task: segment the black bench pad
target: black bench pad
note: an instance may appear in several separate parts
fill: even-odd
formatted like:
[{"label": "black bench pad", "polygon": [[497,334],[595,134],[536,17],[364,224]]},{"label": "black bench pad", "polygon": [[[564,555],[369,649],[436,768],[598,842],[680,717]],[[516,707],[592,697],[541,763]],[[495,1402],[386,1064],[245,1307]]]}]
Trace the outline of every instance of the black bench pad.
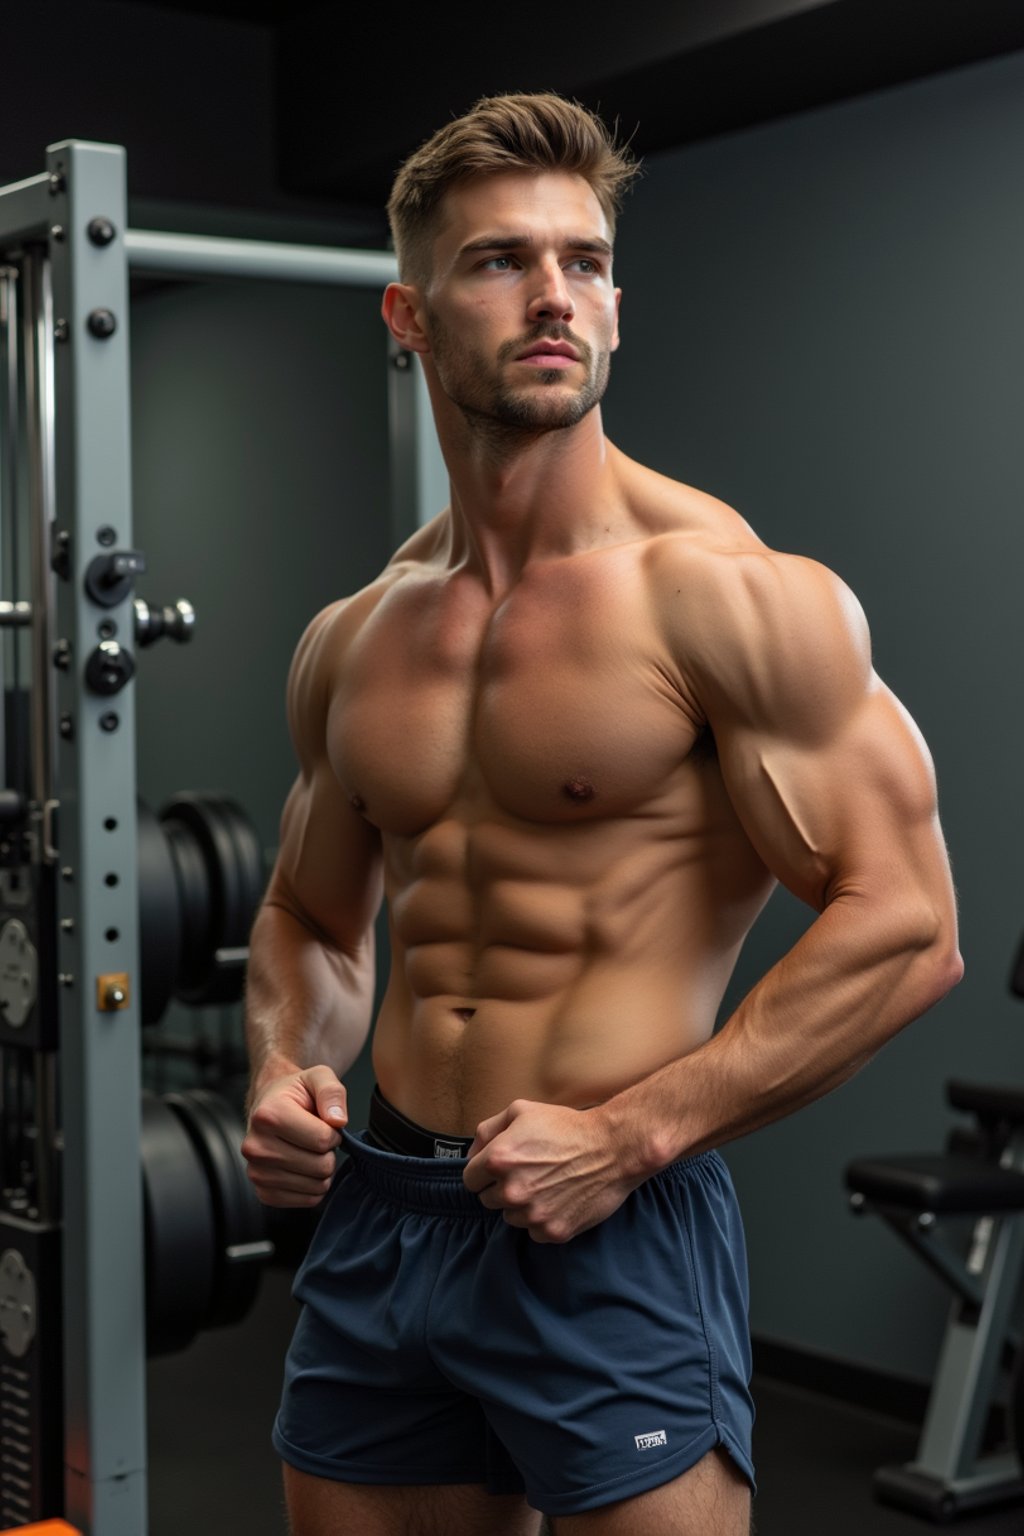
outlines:
[{"label": "black bench pad", "polygon": [[920,1154],[859,1159],[847,1166],[844,1182],[850,1190],[877,1204],[947,1214],[1024,1210],[1024,1173],[1004,1169],[969,1157],[934,1154]]},{"label": "black bench pad", "polygon": [[954,1079],[946,1083],[947,1100],[951,1106],[974,1113],[984,1120],[1016,1124],[1024,1123],[1024,1087],[998,1084],[981,1084]]}]

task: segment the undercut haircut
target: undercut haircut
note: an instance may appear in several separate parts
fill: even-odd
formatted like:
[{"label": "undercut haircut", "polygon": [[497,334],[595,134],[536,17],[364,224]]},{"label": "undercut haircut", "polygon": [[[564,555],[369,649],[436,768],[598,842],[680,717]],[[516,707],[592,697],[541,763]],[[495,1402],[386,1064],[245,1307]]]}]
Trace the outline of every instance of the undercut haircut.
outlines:
[{"label": "undercut haircut", "polygon": [[512,172],[536,173],[557,172],[579,175],[588,183],[600,203],[612,234],[624,194],[639,170],[639,164],[597,115],[578,103],[552,93],[502,94],[479,99],[468,113],[441,128],[406,160],[396,175],[387,209],[402,281],[425,283],[430,279],[432,243],[439,225],[442,201],[452,187],[477,177]]}]

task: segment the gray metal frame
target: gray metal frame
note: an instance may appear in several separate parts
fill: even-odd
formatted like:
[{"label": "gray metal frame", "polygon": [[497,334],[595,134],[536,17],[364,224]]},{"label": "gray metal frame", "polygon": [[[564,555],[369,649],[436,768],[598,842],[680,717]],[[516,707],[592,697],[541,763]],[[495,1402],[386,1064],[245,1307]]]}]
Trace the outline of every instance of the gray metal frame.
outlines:
[{"label": "gray metal frame", "polygon": [[[132,548],[128,284],[123,242],[126,217],[125,156],[115,147],[65,141],[50,148],[50,259],[53,293],[54,381],[55,523],[70,538],[67,580],[49,576],[50,529],[46,526],[33,603],[37,629],[53,614],[54,630],[40,650],[45,665],[52,640],[70,642],[71,666],[54,674],[61,730],[50,796],[59,806],[59,1001],[63,1166],[66,1515],[87,1532],[129,1536],[146,1526],[143,1235],[140,1165],[140,1021],[138,1011],[137,873],[134,691],[129,687],[113,700],[97,697],[84,684],[84,664],[99,642],[99,624],[114,623],[124,644],[133,636],[130,594],[116,606],[102,609],[84,591],[87,565],[104,550],[97,537],[101,528],[113,528],[118,549]],[[98,995],[99,977],[125,972],[130,980],[127,1006],[107,1011]],[[86,227],[97,214],[109,218],[118,234],[106,248],[92,244]],[[104,339],[90,333],[89,317],[100,309],[113,314],[117,331]],[[56,589],[56,602],[45,604],[46,586]]]},{"label": "gray metal frame", "polygon": [[[122,548],[131,544],[127,271],[122,244],[98,248],[85,233],[90,217],[103,213],[123,232],[126,206],[123,150],[67,141],[48,150],[46,174],[0,192],[0,241],[20,272],[32,582],[32,861],[45,868],[59,859],[59,1116],[64,1142],[61,1182],[65,1380],[65,1513],[85,1530],[109,1536],[138,1536],[146,1522],[142,1199],[139,1172],[139,1022],[134,1002],[111,1011],[101,997],[100,978],[115,971],[137,979],[137,875],[133,696],[129,690],[112,705],[84,688],[84,662],[98,642],[97,623],[106,620],[131,635],[131,602],[103,610],[85,592],[84,579],[100,523],[112,527]],[[58,1116],[53,1075],[39,1058],[36,1113],[41,1143],[55,1139]],[[116,316],[116,332],[105,340],[90,332],[89,316],[100,308]],[[59,580],[51,568],[55,528],[68,535],[66,569]],[[58,639],[67,645],[71,664],[57,672],[51,659]],[[54,722],[61,717],[60,749]]]},{"label": "gray metal frame", "polygon": [[[140,1160],[140,1057],[134,696],[130,685],[112,699],[98,697],[85,686],[84,665],[110,623],[126,648],[133,639],[131,592],[112,608],[95,603],[84,586],[87,568],[114,534],[117,550],[132,549],[129,363],[129,270],[207,277],[227,276],[381,286],[397,275],[392,255],[130,231],[126,228],[125,151],[117,146],[67,141],[49,147],[46,173],[0,190],[0,255],[17,264],[31,354],[33,550],[33,822],[38,860],[55,865],[59,895],[59,1002],[64,1296],[66,1517],[90,1536],[143,1536],[147,1526],[143,1242]],[[448,485],[432,428],[422,373],[407,354],[391,354],[390,389],[394,537],[398,543],[445,504]],[[106,245],[89,237],[89,223],[99,215],[112,223],[114,236]],[[122,973],[129,978],[127,1000],[113,994],[102,979]],[[66,537],[66,568],[57,577],[50,566],[61,535]],[[98,310],[114,316],[112,334],[95,322]],[[59,669],[52,662],[62,641],[71,664]]]},{"label": "gray metal frame", "polygon": [[[1022,1347],[1013,1325],[1024,1267],[1024,1212],[1013,1210],[981,1215],[975,1223],[968,1260],[939,1245],[933,1217],[922,1230],[920,1214],[877,1206],[878,1212],[955,1291],[945,1330],[916,1454],[906,1464],[878,1469],[874,1484],[886,1501],[921,1510],[965,1511],[1024,1495],[1024,1467],[1014,1449],[983,1453],[983,1441],[991,1404],[995,1398],[1007,1348]],[[1024,1174],[1024,1127],[1011,1134],[999,1164],[1004,1168]]]},{"label": "gray metal frame", "polygon": [[[970,1266],[980,1278],[981,1307],[960,1296],[953,1301],[939,1357],[919,1446],[909,1470],[947,1484],[964,1505],[1007,1483],[1024,1491],[1024,1469],[1015,1453],[982,1457],[981,1448],[989,1407],[994,1397],[1018,1299],[1024,1264],[1024,1213],[1012,1212],[982,1218],[976,1226]],[[1024,1172],[1024,1130],[1011,1137],[1001,1166]]]},{"label": "gray metal frame", "polygon": [[165,276],[222,277],[263,279],[364,286],[380,290],[398,275],[395,257],[390,253],[228,238],[129,230],[125,238],[125,249],[131,270]]}]

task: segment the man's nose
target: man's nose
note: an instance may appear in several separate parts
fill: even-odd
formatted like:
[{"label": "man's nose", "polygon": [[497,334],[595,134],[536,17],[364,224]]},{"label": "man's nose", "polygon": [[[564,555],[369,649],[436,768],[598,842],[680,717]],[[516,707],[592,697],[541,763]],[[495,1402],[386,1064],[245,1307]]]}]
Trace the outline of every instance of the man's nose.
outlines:
[{"label": "man's nose", "polygon": [[573,318],[575,308],[565,274],[557,261],[544,264],[538,268],[536,281],[528,309],[528,317],[531,321],[554,320],[567,322]]}]

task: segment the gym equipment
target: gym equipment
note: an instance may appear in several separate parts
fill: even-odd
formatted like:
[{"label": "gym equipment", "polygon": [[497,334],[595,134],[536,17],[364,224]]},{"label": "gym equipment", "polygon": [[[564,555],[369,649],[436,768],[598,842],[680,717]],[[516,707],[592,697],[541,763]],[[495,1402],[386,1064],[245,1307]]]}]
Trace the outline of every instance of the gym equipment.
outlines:
[{"label": "gym equipment", "polygon": [[[129,269],[184,280],[223,276],[366,285],[379,289],[397,274],[394,255],[132,231],[127,228],[124,149],[70,140],[49,147],[44,172],[0,190],[0,627],[4,664],[0,741],[0,1319],[0,1525],[63,1514],[87,1536],[146,1536],[145,1343],[164,1349],[244,1309],[263,1244],[227,1149],[239,1134],[227,1108],[194,1093],[157,1099],[140,1095],[141,1022],[155,1022],[172,996],[189,1004],[237,997],[244,966],[248,911],[263,882],[259,854],[237,805],[217,795],[178,795],[156,815],[136,803],[134,689],[144,668],[136,657],[157,639],[189,640],[196,620],[188,603],[154,607],[132,595],[146,560],[133,544],[130,491]],[[425,382],[410,354],[390,346],[387,363],[395,547],[446,499],[446,474],[432,429]]]},{"label": "gym equipment", "polygon": [[239,1149],[245,1128],[223,1098],[201,1089],[167,1096],[144,1095],[142,1109],[142,1160],[145,1202],[146,1352],[151,1356],[183,1349],[201,1329],[233,1324],[246,1316],[257,1293],[261,1263],[273,1254],[264,1211],[253,1191]]},{"label": "gym equipment", "polygon": [[255,828],[237,802],[212,793],[182,792],[172,798],[156,816],[140,798],[137,802],[140,913],[140,1006],[143,1025],[159,1022],[172,995],[185,1005],[200,1006],[230,1003],[241,997],[248,935],[265,886],[262,849]]},{"label": "gym equipment", "polygon": [[[253,1192],[239,1149],[244,1132],[240,1118],[224,1099],[202,1089],[159,1097],[146,1093],[142,1099],[141,1172],[144,1198],[146,1351],[151,1356],[185,1348],[200,1330],[233,1324],[244,1318],[256,1297],[262,1266],[274,1254],[265,1211]],[[61,1363],[59,1242],[56,1230],[39,1223],[35,1188],[28,1179],[22,1191],[4,1190],[6,1208],[0,1221],[0,1442],[0,1519],[19,1520],[34,1508],[60,1499],[60,1437]]]},{"label": "gym equipment", "polygon": [[[873,1484],[879,1500],[915,1511],[936,1523],[949,1523],[962,1513],[1024,1497],[1024,1343],[1014,1330],[1014,1311],[1024,1283],[1024,1089],[951,1080],[946,1086],[948,1104],[975,1117],[973,1125],[954,1129],[946,1153],[859,1159],[849,1165],[844,1176],[854,1212],[876,1211],[953,1290],[953,1299],[916,1457],[905,1465],[878,1469]],[[1008,1371],[1010,1378],[1005,1444],[990,1445],[992,1410],[1001,1380]],[[942,1222],[966,1217],[973,1225],[966,1255],[943,1237]],[[1010,988],[1024,996],[1023,945]]]}]

